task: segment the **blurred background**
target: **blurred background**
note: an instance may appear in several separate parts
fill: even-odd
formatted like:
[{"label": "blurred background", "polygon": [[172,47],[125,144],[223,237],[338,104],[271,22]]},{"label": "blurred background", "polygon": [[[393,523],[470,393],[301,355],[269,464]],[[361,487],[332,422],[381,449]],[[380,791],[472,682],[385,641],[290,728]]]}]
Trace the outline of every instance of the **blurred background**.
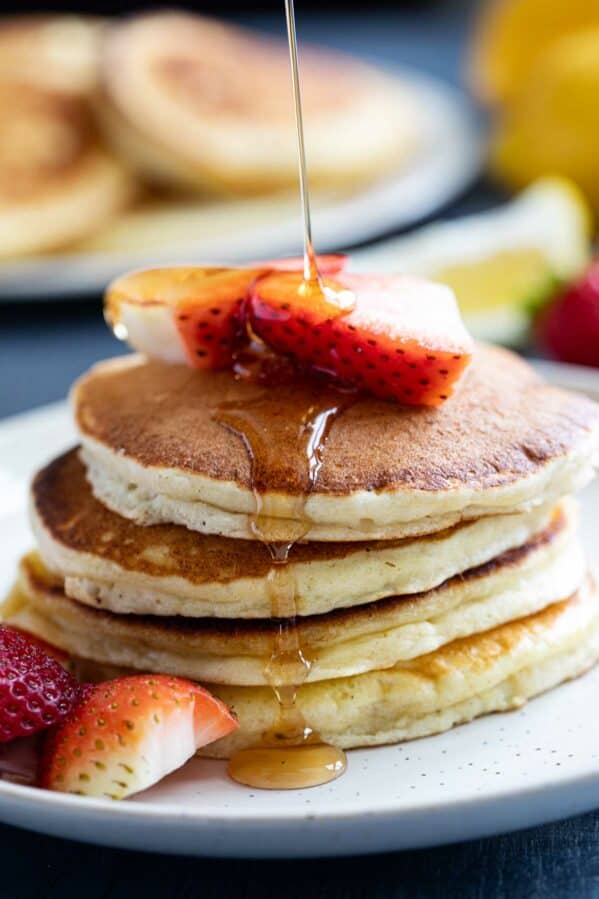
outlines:
[{"label": "blurred background", "polygon": [[[0,20],[0,415],[5,415],[62,396],[75,374],[98,358],[118,351],[99,314],[103,289],[110,279],[126,269],[168,262],[237,262],[298,252],[301,245],[297,174],[283,0],[252,3],[199,2],[142,11],[138,3],[98,3],[25,4]],[[416,272],[451,284],[474,335],[573,364],[599,367],[599,270],[593,267],[594,220],[599,209],[599,0],[391,0],[374,4],[296,0],[316,245],[320,251],[351,250],[354,269]]]}]

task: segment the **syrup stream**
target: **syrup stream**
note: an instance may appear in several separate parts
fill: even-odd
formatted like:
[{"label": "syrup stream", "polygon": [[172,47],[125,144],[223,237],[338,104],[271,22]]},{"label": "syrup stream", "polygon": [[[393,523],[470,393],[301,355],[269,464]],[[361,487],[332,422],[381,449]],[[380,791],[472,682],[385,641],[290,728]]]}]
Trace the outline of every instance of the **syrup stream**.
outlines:
[{"label": "syrup stream", "polygon": [[313,245],[306,157],[301,92],[294,5],[294,0],[285,0],[285,8],[287,31],[290,55],[291,73],[298,152],[300,193],[303,221],[304,253],[304,281],[309,282],[316,282],[320,285],[321,281]]},{"label": "syrup stream", "polygon": [[[268,547],[272,561],[268,584],[272,618],[278,619],[279,626],[270,660],[265,670],[265,676],[278,702],[278,719],[274,728],[263,736],[263,745],[238,752],[230,761],[228,770],[232,778],[246,785],[268,789],[295,789],[326,783],[342,774],[346,767],[345,753],[323,742],[305,721],[297,704],[298,690],[308,677],[311,664],[300,643],[297,627],[296,581],[289,560],[294,544],[304,538],[310,529],[310,522],[306,514],[306,503],[317,483],[328,433],[336,417],[350,401],[335,397],[316,397],[304,408],[298,407],[294,421],[289,423],[289,404],[282,421],[276,414],[276,397],[269,390],[249,403],[222,403],[216,411],[216,419],[243,439],[250,462],[255,508],[251,521],[253,535]],[[294,8],[293,0],[285,0],[285,7],[298,148],[299,176],[304,238],[304,280],[300,288],[307,295],[319,290],[347,307],[348,291],[335,291],[323,285],[318,268],[312,240],[310,208]],[[282,523],[271,503],[265,503],[269,474],[280,462],[281,445],[276,438],[276,427],[294,428],[294,446],[300,447],[305,466],[305,484]]]}]

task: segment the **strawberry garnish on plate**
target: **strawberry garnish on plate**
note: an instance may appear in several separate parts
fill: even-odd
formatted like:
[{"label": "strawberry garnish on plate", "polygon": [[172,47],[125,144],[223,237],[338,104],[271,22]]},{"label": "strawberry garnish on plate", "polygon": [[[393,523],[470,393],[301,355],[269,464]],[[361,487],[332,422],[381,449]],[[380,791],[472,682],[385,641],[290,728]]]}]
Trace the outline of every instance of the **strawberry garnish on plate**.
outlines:
[{"label": "strawberry garnish on plate", "polygon": [[120,799],[147,788],[184,764],[199,748],[236,730],[237,721],[225,705],[207,691],[190,681],[165,675],[134,675],[87,687],[86,695],[63,724],[49,735],[44,748],[40,766],[39,785],[48,789],[88,796]]},{"label": "strawberry garnish on plate", "polygon": [[[453,293],[445,286],[406,276],[379,276],[339,274],[334,281],[324,279],[325,291],[307,290],[301,274],[281,272],[267,275],[257,280],[253,286],[248,312],[251,328],[275,352],[290,357],[303,366],[328,373],[341,382],[366,391],[379,398],[417,405],[438,405],[449,397],[471,358],[472,341],[461,320]],[[354,307],[346,312],[329,300],[327,295],[340,295],[348,289],[354,297]]]},{"label": "strawberry garnish on plate", "polygon": [[0,625],[0,743],[40,732],[62,721],[71,711],[78,700],[79,686],[75,680],[57,660],[43,650],[35,639],[30,639],[25,633]]},{"label": "strawberry garnish on plate", "polygon": [[599,262],[596,262],[579,281],[574,284],[555,300],[548,309],[543,312],[539,321],[538,332],[545,348],[558,360],[569,363],[599,367]]},{"label": "strawberry garnish on plate", "polygon": [[36,646],[49,656],[56,660],[64,667],[68,669],[71,663],[71,656],[66,652],[56,647],[44,640],[12,624],[10,624],[10,630],[24,635],[31,644]]}]

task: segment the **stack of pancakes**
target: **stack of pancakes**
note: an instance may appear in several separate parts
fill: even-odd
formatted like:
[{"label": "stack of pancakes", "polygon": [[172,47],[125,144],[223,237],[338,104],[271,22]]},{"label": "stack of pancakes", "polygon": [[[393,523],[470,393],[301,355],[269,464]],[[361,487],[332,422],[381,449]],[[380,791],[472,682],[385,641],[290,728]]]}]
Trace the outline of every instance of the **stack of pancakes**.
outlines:
[{"label": "stack of pancakes", "polygon": [[[309,727],[340,748],[374,745],[440,732],[484,713],[517,707],[530,697],[586,670],[599,659],[599,603],[576,537],[576,504],[568,495],[589,481],[599,457],[599,408],[589,400],[546,385],[524,362],[504,350],[480,347],[454,399],[435,409],[402,408],[367,397],[341,403],[334,389],[305,381],[264,386],[236,378],[232,372],[200,372],[135,356],[100,364],[78,382],[72,396],[82,446],[51,462],[32,484],[32,519],[39,550],[23,560],[17,585],[3,608],[4,618],[72,654],[88,676],[102,677],[121,669],[171,673],[203,682],[232,707],[240,719],[240,730],[205,750],[218,758],[256,743],[277,724],[278,709],[271,664],[283,627],[306,659],[304,683],[297,690],[297,705]],[[263,536],[292,544],[286,573],[293,586],[295,619],[281,622],[273,600],[273,561]]]}]

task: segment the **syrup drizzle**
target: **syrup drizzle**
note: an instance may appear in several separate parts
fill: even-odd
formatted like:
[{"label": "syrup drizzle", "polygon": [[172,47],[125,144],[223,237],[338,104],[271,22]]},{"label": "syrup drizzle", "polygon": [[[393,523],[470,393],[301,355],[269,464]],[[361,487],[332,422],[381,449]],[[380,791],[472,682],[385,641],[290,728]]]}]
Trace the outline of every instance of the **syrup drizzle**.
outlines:
[{"label": "syrup drizzle", "polygon": [[[330,389],[299,392],[302,399],[297,405],[286,403],[282,415],[277,415],[277,389],[267,389],[249,403],[222,403],[215,413],[216,419],[243,439],[251,465],[251,480],[255,501],[255,510],[250,523],[253,536],[268,547],[273,562],[268,578],[271,617],[278,620],[279,626],[265,676],[278,702],[278,718],[274,728],[263,736],[262,745],[237,752],[230,761],[228,771],[234,780],[253,787],[271,789],[295,789],[326,783],[342,774],[346,767],[345,753],[323,742],[304,719],[298,704],[298,691],[308,678],[311,663],[300,642],[297,627],[296,581],[289,560],[294,544],[305,537],[311,525],[306,509],[307,502],[316,485],[323,462],[327,436],[335,419],[352,401],[351,397]],[[352,307],[353,299],[350,292],[325,285],[319,273],[312,236],[296,32],[293,0],[285,0],[299,162],[299,176],[304,238],[304,279],[299,290],[307,297],[318,291],[345,310]],[[303,469],[300,473],[303,489],[295,491],[296,499],[286,498],[285,507],[269,490],[269,474],[281,464],[281,441],[277,440],[277,428],[292,429],[293,445],[299,449]],[[258,354],[258,364],[236,365],[236,375],[259,381],[265,360]],[[291,421],[290,408],[298,409]]]},{"label": "syrup drizzle", "polygon": [[[317,482],[323,460],[327,436],[335,419],[351,402],[350,396],[325,390],[319,401],[316,390],[304,407],[299,404],[294,419],[290,422],[288,413],[284,420],[278,415],[276,391],[271,388],[246,403],[224,402],[215,411],[216,420],[243,439],[251,465],[251,479],[256,508],[249,523],[253,536],[267,546],[273,562],[267,579],[272,617],[279,622],[270,659],[264,672],[278,702],[278,716],[274,728],[264,735],[260,746],[240,751],[230,760],[229,773],[237,781],[259,788],[282,789],[300,788],[324,783],[340,775],[345,769],[345,756],[341,751],[324,743],[305,721],[297,704],[297,692],[309,675],[311,663],[300,642],[297,628],[296,585],[294,573],[288,563],[294,544],[305,537],[311,526],[306,513],[306,503]],[[280,455],[281,440],[276,437],[279,428],[292,431],[303,458],[303,489],[287,506],[284,520],[272,514],[281,511],[276,498],[265,497],[270,472],[281,463]]]},{"label": "syrup drizzle", "polygon": [[354,306],[354,297],[347,288],[336,288],[324,283],[318,268],[317,259],[313,244],[308,180],[302,105],[299,62],[295,21],[294,0],[285,0],[286,23],[290,57],[291,76],[298,152],[300,194],[303,224],[303,265],[304,279],[299,292],[308,295],[318,292],[346,312]]}]

